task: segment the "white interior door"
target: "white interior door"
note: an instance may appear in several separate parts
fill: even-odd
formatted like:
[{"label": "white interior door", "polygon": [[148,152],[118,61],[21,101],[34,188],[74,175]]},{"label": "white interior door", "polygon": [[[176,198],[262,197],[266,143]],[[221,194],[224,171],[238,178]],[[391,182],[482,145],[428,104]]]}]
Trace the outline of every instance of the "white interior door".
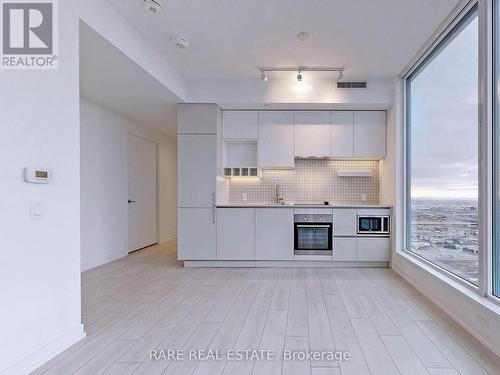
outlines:
[{"label": "white interior door", "polygon": [[128,136],[128,198],[129,196],[128,214],[129,251],[133,251],[153,244],[157,243],[157,145],[152,141],[130,134]]}]

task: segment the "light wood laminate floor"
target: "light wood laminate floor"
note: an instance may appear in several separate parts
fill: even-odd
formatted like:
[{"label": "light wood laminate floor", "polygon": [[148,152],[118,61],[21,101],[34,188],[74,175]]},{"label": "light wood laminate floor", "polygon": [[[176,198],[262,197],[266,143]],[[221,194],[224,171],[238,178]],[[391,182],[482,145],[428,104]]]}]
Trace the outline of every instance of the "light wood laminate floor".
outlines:
[{"label": "light wood laminate floor", "polygon": [[[82,276],[83,318],[87,337],[38,369],[33,374],[75,374],[199,374],[213,375],[220,374],[307,374],[378,375],[401,374],[462,375],[500,374],[500,360],[392,271],[385,269],[349,268],[285,268],[185,269],[176,261],[175,242],[170,242],[140,251],[115,262],[84,272]],[[337,364],[331,361],[229,361],[225,358],[209,361],[152,361],[148,359],[149,349],[212,349],[224,354],[227,349],[271,349],[280,354],[285,349],[296,351],[349,351],[351,359]]]}]

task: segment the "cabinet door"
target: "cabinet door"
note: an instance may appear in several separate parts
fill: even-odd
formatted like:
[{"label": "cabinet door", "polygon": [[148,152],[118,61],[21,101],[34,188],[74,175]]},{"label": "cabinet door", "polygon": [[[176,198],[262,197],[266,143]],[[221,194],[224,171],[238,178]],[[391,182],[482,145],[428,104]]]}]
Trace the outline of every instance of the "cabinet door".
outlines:
[{"label": "cabinet door", "polygon": [[271,209],[256,209],[255,226],[255,260],[292,260],[294,251],[294,232],[293,209],[269,208]]},{"label": "cabinet door", "polygon": [[258,157],[259,168],[294,168],[294,139],[293,112],[289,111],[265,111],[259,113],[259,134]]},{"label": "cabinet door", "polygon": [[357,261],[389,261],[390,243],[390,238],[357,238]]},{"label": "cabinet door", "polygon": [[381,159],[386,157],[386,115],[385,111],[358,111],[354,113],[354,157],[358,158],[375,159]]},{"label": "cabinet door", "polygon": [[215,198],[216,184],[216,166],[217,144],[216,135],[178,135],[178,207],[213,207]]},{"label": "cabinet door", "polygon": [[217,260],[255,260],[254,242],[255,228],[254,229],[255,210],[250,208],[223,208],[217,210]]},{"label": "cabinet door", "polygon": [[357,242],[356,238],[334,238],[333,257],[333,261],[356,261],[357,257],[356,255],[357,249]]},{"label": "cabinet door", "polygon": [[357,227],[356,223],[357,217],[356,209],[333,209],[333,220],[334,224],[333,233],[334,236],[355,236],[357,231]]},{"label": "cabinet door", "polygon": [[347,111],[335,111],[331,113],[332,122],[331,129],[331,157],[338,158],[352,158],[354,154],[354,133],[353,112]]},{"label": "cabinet door", "polygon": [[294,153],[296,157],[304,156],[329,157],[330,155],[330,133],[331,129],[330,112],[316,111],[298,111],[294,113],[295,119],[295,132],[294,136],[295,142]]},{"label": "cabinet door", "polygon": [[177,134],[216,134],[221,121],[221,110],[216,104],[179,104],[177,107]]},{"label": "cabinet door", "polygon": [[180,208],[178,211],[178,260],[216,260],[216,234],[215,209],[203,208]]},{"label": "cabinet door", "polygon": [[258,111],[223,111],[223,138],[234,139],[258,139]]}]

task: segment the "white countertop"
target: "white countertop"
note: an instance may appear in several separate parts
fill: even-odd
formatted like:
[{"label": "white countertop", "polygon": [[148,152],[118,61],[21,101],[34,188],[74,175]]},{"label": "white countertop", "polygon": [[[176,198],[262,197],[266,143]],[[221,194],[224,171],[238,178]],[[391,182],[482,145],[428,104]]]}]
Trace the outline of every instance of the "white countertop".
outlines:
[{"label": "white countertop", "polygon": [[382,205],[373,205],[351,204],[331,204],[327,205],[319,204],[287,204],[265,203],[226,203],[222,204],[217,204],[217,208],[331,208],[363,208],[386,209],[390,209],[392,206]]}]

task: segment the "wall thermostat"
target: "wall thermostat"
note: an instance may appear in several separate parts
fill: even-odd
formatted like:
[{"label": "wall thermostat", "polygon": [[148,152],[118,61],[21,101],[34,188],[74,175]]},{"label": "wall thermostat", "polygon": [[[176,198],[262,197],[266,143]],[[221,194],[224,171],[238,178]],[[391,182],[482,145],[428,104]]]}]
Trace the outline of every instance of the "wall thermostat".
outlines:
[{"label": "wall thermostat", "polygon": [[30,183],[45,184],[50,183],[52,180],[52,172],[46,169],[42,168],[39,168],[28,167],[24,168],[24,175],[25,181]]}]

